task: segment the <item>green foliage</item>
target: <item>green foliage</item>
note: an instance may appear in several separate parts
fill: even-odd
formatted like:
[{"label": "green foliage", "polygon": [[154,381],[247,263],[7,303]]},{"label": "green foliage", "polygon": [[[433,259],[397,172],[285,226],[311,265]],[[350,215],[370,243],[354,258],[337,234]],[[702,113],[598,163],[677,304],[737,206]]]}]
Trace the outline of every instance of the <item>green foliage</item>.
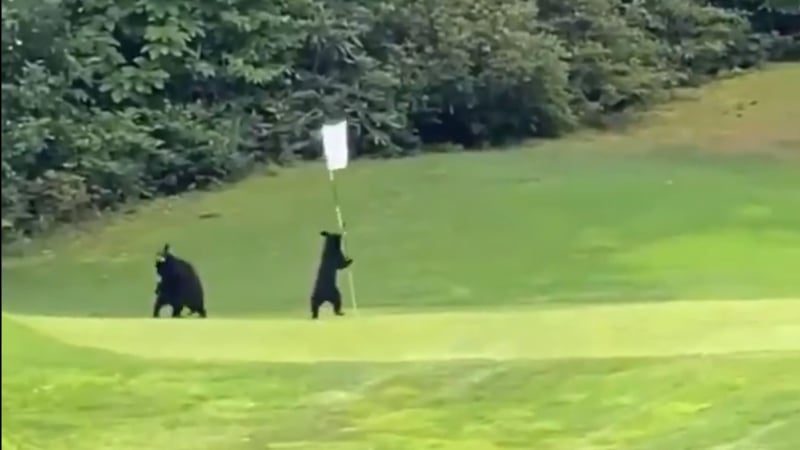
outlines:
[{"label": "green foliage", "polygon": [[645,26],[649,33],[655,36],[666,45],[668,58],[673,66],[691,83],[703,81],[705,77],[716,75],[720,72],[738,67],[751,67],[764,59],[766,55],[758,37],[751,34],[749,24],[743,16],[727,10],[702,6],[691,0],[644,0],[650,13],[650,19]]},{"label": "green foliage", "polygon": [[745,14],[755,31],[768,43],[767,47],[773,59],[788,60],[800,60],[800,0],[711,0],[712,5],[735,10],[741,14]]},{"label": "green foliage", "polygon": [[414,0],[381,2],[328,0],[212,0],[194,3],[171,0],[3,0],[2,133],[3,240],[38,232],[129,201],[205,187],[241,177],[256,165],[318,158],[321,152],[316,131],[324,121],[344,117],[350,121],[355,156],[393,156],[411,153],[425,143],[459,144],[468,147],[504,143],[531,136],[556,137],[577,126],[660,100],[673,86],[700,82],[720,72],[761,63],[773,43],[754,33],[743,13],[705,6],[691,0],[540,0]]},{"label": "green foliage", "polygon": [[[577,0],[566,2],[555,0],[543,0],[541,17],[554,33],[567,43],[569,52],[569,75],[571,91],[575,94],[575,107],[580,113],[593,120],[607,113],[621,111],[633,105],[655,99],[672,80],[670,70],[666,63],[663,47],[641,24],[635,22],[636,14],[646,15],[647,11],[637,4],[627,5],[615,0]],[[606,19],[597,20],[598,16]]]}]

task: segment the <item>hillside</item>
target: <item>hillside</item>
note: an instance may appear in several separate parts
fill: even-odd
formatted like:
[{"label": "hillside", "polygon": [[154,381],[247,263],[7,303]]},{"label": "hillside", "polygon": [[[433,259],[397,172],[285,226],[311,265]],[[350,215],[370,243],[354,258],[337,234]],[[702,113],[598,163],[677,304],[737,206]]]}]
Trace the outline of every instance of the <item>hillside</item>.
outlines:
[{"label": "hillside", "polygon": [[247,0],[211,0],[170,5],[144,0],[122,4],[99,0],[88,7],[79,2],[41,0],[3,1],[3,140],[2,241],[7,245],[139,201],[211,188],[241,179],[262,167],[321,158],[318,130],[324,122],[348,118],[353,155],[363,159],[408,156],[445,144],[477,149],[517,143],[527,138],[559,138],[581,128],[615,120],[662,103],[680,87],[698,86],[793,55],[798,47],[791,38],[795,14],[760,0],[716,0],[710,4],[689,0],[537,0],[476,0],[294,1],[261,3]]},{"label": "hillside", "polygon": [[[613,134],[587,139],[577,138],[496,152],[431,155],[403,160],[358,162],[340,174],[340,193],[351,236],[355,279],[365,308],[467,307],[471,305],[535,305],[555,301],[582,302],[703,298],[778,297],[796,294],[795,275],[788,269],[797,265],[800,210],[798,164],[773,162],[797,155],[798,129],[789,123],[798,104],[782,102],[783,93],[795,88],[799,65],[784,65],[717,84],[696,100],[677,102],[626,135]],[[152,287],[154,254],[168,241],[178,253],[196,262],[207,282],[211,307],[216,316],[304,311],[318,249],[318,230],[335,227],[330,188],[323,168],[317,163],[284,170],[276,176],[257,176],[219,192],[155,201],[132,215],[124,215],[40,242],[31,257],[4,259],[3,307],[9,311],[53,314],[142,316],[148,311]],[[757,152],[719,158],[718,151],[738,145]],[[756,102],[735,119],[736,104]],[[50,286],[59,285],[56,302]]]}]

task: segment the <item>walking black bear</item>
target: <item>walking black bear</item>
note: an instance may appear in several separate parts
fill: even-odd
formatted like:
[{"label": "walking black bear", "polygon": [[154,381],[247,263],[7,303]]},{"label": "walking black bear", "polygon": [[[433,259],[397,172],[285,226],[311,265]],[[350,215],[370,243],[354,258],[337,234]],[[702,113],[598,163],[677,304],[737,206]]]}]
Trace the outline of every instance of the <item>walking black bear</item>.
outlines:
[{"label": "walking black bear", "polygon": [[163,249],[158,255],[155,265],[156,271],[160,278],[155,291],[157,295],[153,310],[153,317],[159,317],[160,308],[166,305],[170,305],[172,309],[172,318],[180,317],[184,306],[190,310],[190,314],[197,313],[202,317],[206,318],[206,310],[204,304],[204,291],[198,275],[193,266],[188,262],[174,255],[170,251],[169,244],[166,244]]},{"label": "walking black bear", "polygon": [[333,306],[335,314],[340,316],[345,314],[341,311],[342,303],[341,294],[336,284],[338,271],[346,268],[352,264],[353,260],[345,256],[342,251],[342,235],[337,233],[330,233],[326,231],[319,232],[325,239],[313,292],[311,296],[311,309],[312,319],[317,319],[320,306],[326,302],[330,302]]}]

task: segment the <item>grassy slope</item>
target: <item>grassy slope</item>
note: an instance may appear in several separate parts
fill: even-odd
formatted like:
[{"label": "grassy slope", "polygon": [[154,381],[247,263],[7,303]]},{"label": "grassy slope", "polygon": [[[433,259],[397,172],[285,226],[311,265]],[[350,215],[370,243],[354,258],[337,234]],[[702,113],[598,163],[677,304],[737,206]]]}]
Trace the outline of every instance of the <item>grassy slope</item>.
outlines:
[{"label": "grassy slope", "polygon": [[[669,299],[786,297],[798,294],[795,269],[800,263],[800,144],[790,153],[784,143],[800,139],[800,129],[784,123],[798,103],[784,101],[797,86],[798,65],[730,80],[710,89],[710,98],[659,112],[651,124],[633,132],[635,139],[610,135],[588,141],[574,139],[508,152],[428,156],[398,161],[357,163],[341,175],[340,192],[352,239],[348,244],[356,261],[354,273],[363,308],[462,308],[472,306]],[[271,313],[304,314],[320,244],[318,230],[335,222],[325,170],[316,165],[286,171],[278,177],[256,177],[221,193],[155,202],[139,214],[114,219],[109,226],[54,239],[34,257],[3,261],[3,308],[8,311],[66,315],[147,316],[152,297],[154,253],[168,240],[178,253],[196,262],[209,288],[209,310],[214,316]],[[742,149],[743,135],[749,136],[750,151],[721,159],[685,142],[684,137],[703,142],[698,124],[708,130],[717,146]],[[736,118],[737,104],[758,101]],[[215,211],[220,217],[202,220],[198,214]],[[789,159],[779,163],[767,157],[778,153]],[[776,125],[768,130],[765,115]],[[675,141],[663,142],[670,131]]]},{"label": "grassy slope", "polygon": [[[354,275],[362,308],[457,308],[554,302],[619,301],[676,298],[724,298],[783,297],[797,294],[795,267],[800,263],[800,172],[794,167],[740,161],[718,162],[691,159],[627,159],[599,156],[554,156],[552,149],[485,155],[423,157],[401,162],[357,165],[343,177],[341,189],[352,238],[348,245],[355,260]],[[295,171],[274,179],[254,179],[233,190],[147,212],[78,239],[46,256],[8,263],[4,269],[3,304],[8,311],[66,315],[148,316],[154,283],[153,254],[166,242],[198,265],[208,287],[209,311],[214,316],[283,312],[305,315],[320,244],[319,229],[334,220],[324,172]],[[221,213],[219,219],[201,220],[195,217],[206,210]]]},{"label": "grassy slope", "polygon": [[[794,301],[610,306],[574,309],[562,306],[511,314],[519,303],[531,305],[694,297],[800,297],[796,274],[800,259],[800,171],[785,142],[797,142],[800,132],[782,119],[800,113],[783,101],[796,83],[798,66],[785,67],[714,86],[710,99],[678,106],[680,112],[633,132],[637,137],[595,136],[587,143],[576,139],[511,153],[434,156],[405,161],[357,164],[343,177],[341,189],[352,230],[357,282],[365,315],[311,325],[303,320],[140,321],[4,316],[2,324],[2,446],[11,449],[359,449],[677,449],[792,449],[800,447],[800,350],[798,307]],[[89,234],[61,235],[41,244],[46,251],[22,259],[3,259],[3,309],[19,313],[146,316],[152,291],[152,254],[166,238],[200,265],[210,284],[212,315],[302,312],[318,244],[318,224],[332,222],[324,176],[313,166],[290,171],[274,179],[253,179],[223,193],[155,203],[137,215],[114,220]],[[718,160],[679,140],[658,141],[692,127],[692,139],[703,143],[697,110],[726,110],[719,103],[738,96],[759,99],[759,117],[719,120],[707,148],[736,148],[739,156]],[[491,314],[473,312],[382,316],[376,307],[410,310],[509,306]],[[378,362],[296,364],[220,362],[224,360],[310,360],[325,353]],[[63,341],[165,359],[158,361],[68,345]],[[448,356],[502,356],[507,349],[509,360],[431,360]],[[687,357],[680,354],[708,350],[764,352]],[[197,213],[219,211],[219,219],[198,220]],[[429,357],[427,362],[390,362],[410,356]],[[761,156],[769,153],[789,158],[779,165]],[[303,343],[318,343],[323,351],[301,352]],[[401,353],[411,347],[428,355]],[[747,144],[740,136],[761,136]]]},{"label": "grassy slope", "polygon": [[615,138],[644,140],[669,144],[684,143],[703,149],[704,153],[712,151],[727,154],[759,153],[765,151],[786,156],[796,155],[800,146],[800,130],[797,126],[798,105],[788,99],[800,96],[800,85],[795,80],[800,79],[800,64],[785,64],[767,71],[754,72],[705,87],[688,95],[687,101],[670,104],[653,112],[643,126],[638,127]]}]

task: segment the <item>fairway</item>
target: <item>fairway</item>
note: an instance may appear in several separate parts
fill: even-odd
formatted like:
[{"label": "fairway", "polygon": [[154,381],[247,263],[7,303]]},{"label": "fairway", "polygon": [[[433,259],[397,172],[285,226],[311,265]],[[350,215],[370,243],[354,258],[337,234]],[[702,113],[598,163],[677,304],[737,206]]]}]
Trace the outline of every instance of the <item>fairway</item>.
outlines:
[{"label": "fairway", "polygon": [[[355,260],[353,273],[362,307],[404,310],[445,310],[477,308],[707,298],[730,299],[798,297],[796,271],[800,258],[800,165],[746,157],[719,160],[694,154],[607,155],[577,144],[555,143],[546,147],[483,154],[443,155],[357,165],[341,179],[340,190],[351,237],[347,246]],[[256,177],[224,192],[156,202],[135,215],[117,217],[109,224],[37,244],[27,258],[4,259],[3,308],[10,312],[68,316],[149,317],[152,301],[155,253],[168,241],[177,254],[195,262],[206,284],[210,317],[281,315],[304,318],[321,245],[319,230],[336,228],[326,176],[320,167],[304,167],[275,177]],[[215,219],[198,218],[209,211],[220,215]]]},{"label": "fairway", "polygon": [[[797,87],[799,64],[787,64],[718,83],[691,94],[697,98],[662,106],[630,131],[584,134],[552,142],[537,142],[507,150],[431,155],[388,161],[357,161],[339,177],[359,310],[352,310],[347,283],[341,282],[347,315],[336,318],[326,304],[318,321],[309,320],[308,300],[321,244],[319,231],[336,227],[327,177],[320,164],[306,164],[252,177],[218,191],[161,199],[36,240],[26,248],[9,250],[2,260],[2,447],[14,450],[420,450],[795,450],[800,448],[800,130],[790,118],[800,116],[799,103],[784,100]],[[197,266],[206,288],[209,318],[151,319],[155,253],[166,243]]]}]

